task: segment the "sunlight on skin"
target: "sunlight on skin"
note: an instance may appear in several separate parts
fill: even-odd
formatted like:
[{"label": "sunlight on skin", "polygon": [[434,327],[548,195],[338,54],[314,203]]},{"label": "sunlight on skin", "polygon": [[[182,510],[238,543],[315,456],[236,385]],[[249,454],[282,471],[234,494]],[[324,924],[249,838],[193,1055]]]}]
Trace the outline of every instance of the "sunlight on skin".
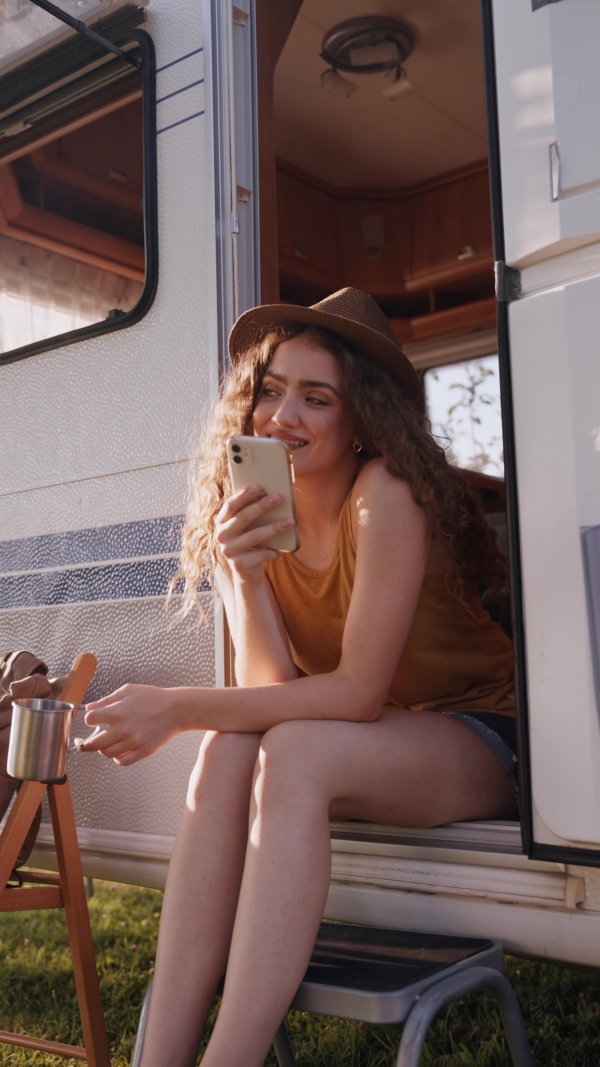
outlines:
[{"label": "sunlight on skin", "polygon": [[253,796],[256,809],[254,815],[251,820],[248,837],[248,845],[258,849],[260,845],[261,828],[260,783],[264,778],[266,753],[260,748],[258,758],[258,765],[260,769],[260,775],[257,775],[253,787]]},{"label": "sunlight on skin", "polygon": [[369,525],[371,517],[370,512],[367,506],[365,506],[363,497],[358,497],[356,503],[357,503],[358,517],[358,525],[361,527],[366,527]]}]

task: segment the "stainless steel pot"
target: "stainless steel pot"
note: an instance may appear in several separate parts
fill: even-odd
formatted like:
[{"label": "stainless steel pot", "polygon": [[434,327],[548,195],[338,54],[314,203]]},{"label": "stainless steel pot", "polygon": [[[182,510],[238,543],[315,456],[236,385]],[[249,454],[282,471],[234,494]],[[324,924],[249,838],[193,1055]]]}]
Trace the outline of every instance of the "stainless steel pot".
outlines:
[{"label": "stainless steel pot", "polygon": [[[57,782],[64,777],[68,753],[78,746],[68,746],[70,730],[75,713],[80,709],[68,703],[55,700],[38,698],[14,700],[7,760],[7,773],[16,779],[37,781],[45,783]],[[97,727],[90,738],[99,731]]]}]

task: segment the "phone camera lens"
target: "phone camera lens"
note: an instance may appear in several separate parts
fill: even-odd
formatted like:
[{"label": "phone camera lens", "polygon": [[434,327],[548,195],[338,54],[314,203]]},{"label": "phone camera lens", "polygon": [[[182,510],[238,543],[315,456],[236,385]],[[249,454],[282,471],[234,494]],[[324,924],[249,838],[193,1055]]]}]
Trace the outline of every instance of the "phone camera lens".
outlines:
[{"label": "phone camera lens", "polygon": [[237,444],[233,444],[232,447],[232,452],[237,453],[239,453],[241,450],[240,446]]},{"label": "phone camera lens", "polygon": [[235,463],[239,464],[243,462],[242,459],[242,457],[238,455],[235,455],[233,458],[234,463]]}]

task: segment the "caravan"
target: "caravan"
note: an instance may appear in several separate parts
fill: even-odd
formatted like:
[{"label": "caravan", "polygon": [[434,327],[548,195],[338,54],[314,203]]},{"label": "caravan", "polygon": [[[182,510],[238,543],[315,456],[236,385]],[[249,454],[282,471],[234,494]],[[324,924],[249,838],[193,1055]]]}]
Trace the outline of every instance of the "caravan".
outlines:
[{"label": "caravan", "polygon": [[[97,32],[93,39],[25,0],[0,4],[0,374],[3,416],[0,427],[0,648],[32,647],[58,675],[85,648],[100,660],[91,698],[129,681],[157,684],[225,684],[231,680],[229,646],[222,613],[203,592],[208,623],[195,629],[164,611],[164,594],[176,563],[191,444],[215,396],[231,324],[242,311],[260,302],[312,303],[345,284],[371,291],[424,380],[432,417],[479,492],[510,557],[510,602],[496,607],[512,625],[517,661],[517,710],[521,774],[521,822],[464,823],[423,831],[361,823],[332,824],[333,865],[327,917],[381,926],[498,937],[508,951],[598,968],[600,961],[600,154],[600,74],[597,62],[600,10],[594,0],[209,0],[153,0],[138,8],[113,0],[64,0],[60,8]],[[198,740],[186,734],[129,770],[89,755],[74,754],[70,772],[84,868],[89,876],[161,888]],[[340,24],[354,22],[400,34],[405,52],[395,66],[375,35],[369,65],[339,39]],[[34,857],[41,867],[55,864],[50,828],[43,822]]]}]

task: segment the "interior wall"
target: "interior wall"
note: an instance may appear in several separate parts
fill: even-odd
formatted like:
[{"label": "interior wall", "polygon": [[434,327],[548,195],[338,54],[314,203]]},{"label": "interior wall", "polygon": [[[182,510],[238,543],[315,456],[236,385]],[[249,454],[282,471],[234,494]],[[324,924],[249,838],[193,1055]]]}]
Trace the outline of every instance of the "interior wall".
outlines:
[{"label": "interior wall", "polygon": [[259,161],[261,268],[261,303],[270,303],[279,301],[278,241],[277,236],[275,151],[274,128],[273,86],[275,67],[302,4],[302,0],[277,0],[276,5],[270,0],[256,0],[257,31],[257,82],[259,121],[258,127]]}]

